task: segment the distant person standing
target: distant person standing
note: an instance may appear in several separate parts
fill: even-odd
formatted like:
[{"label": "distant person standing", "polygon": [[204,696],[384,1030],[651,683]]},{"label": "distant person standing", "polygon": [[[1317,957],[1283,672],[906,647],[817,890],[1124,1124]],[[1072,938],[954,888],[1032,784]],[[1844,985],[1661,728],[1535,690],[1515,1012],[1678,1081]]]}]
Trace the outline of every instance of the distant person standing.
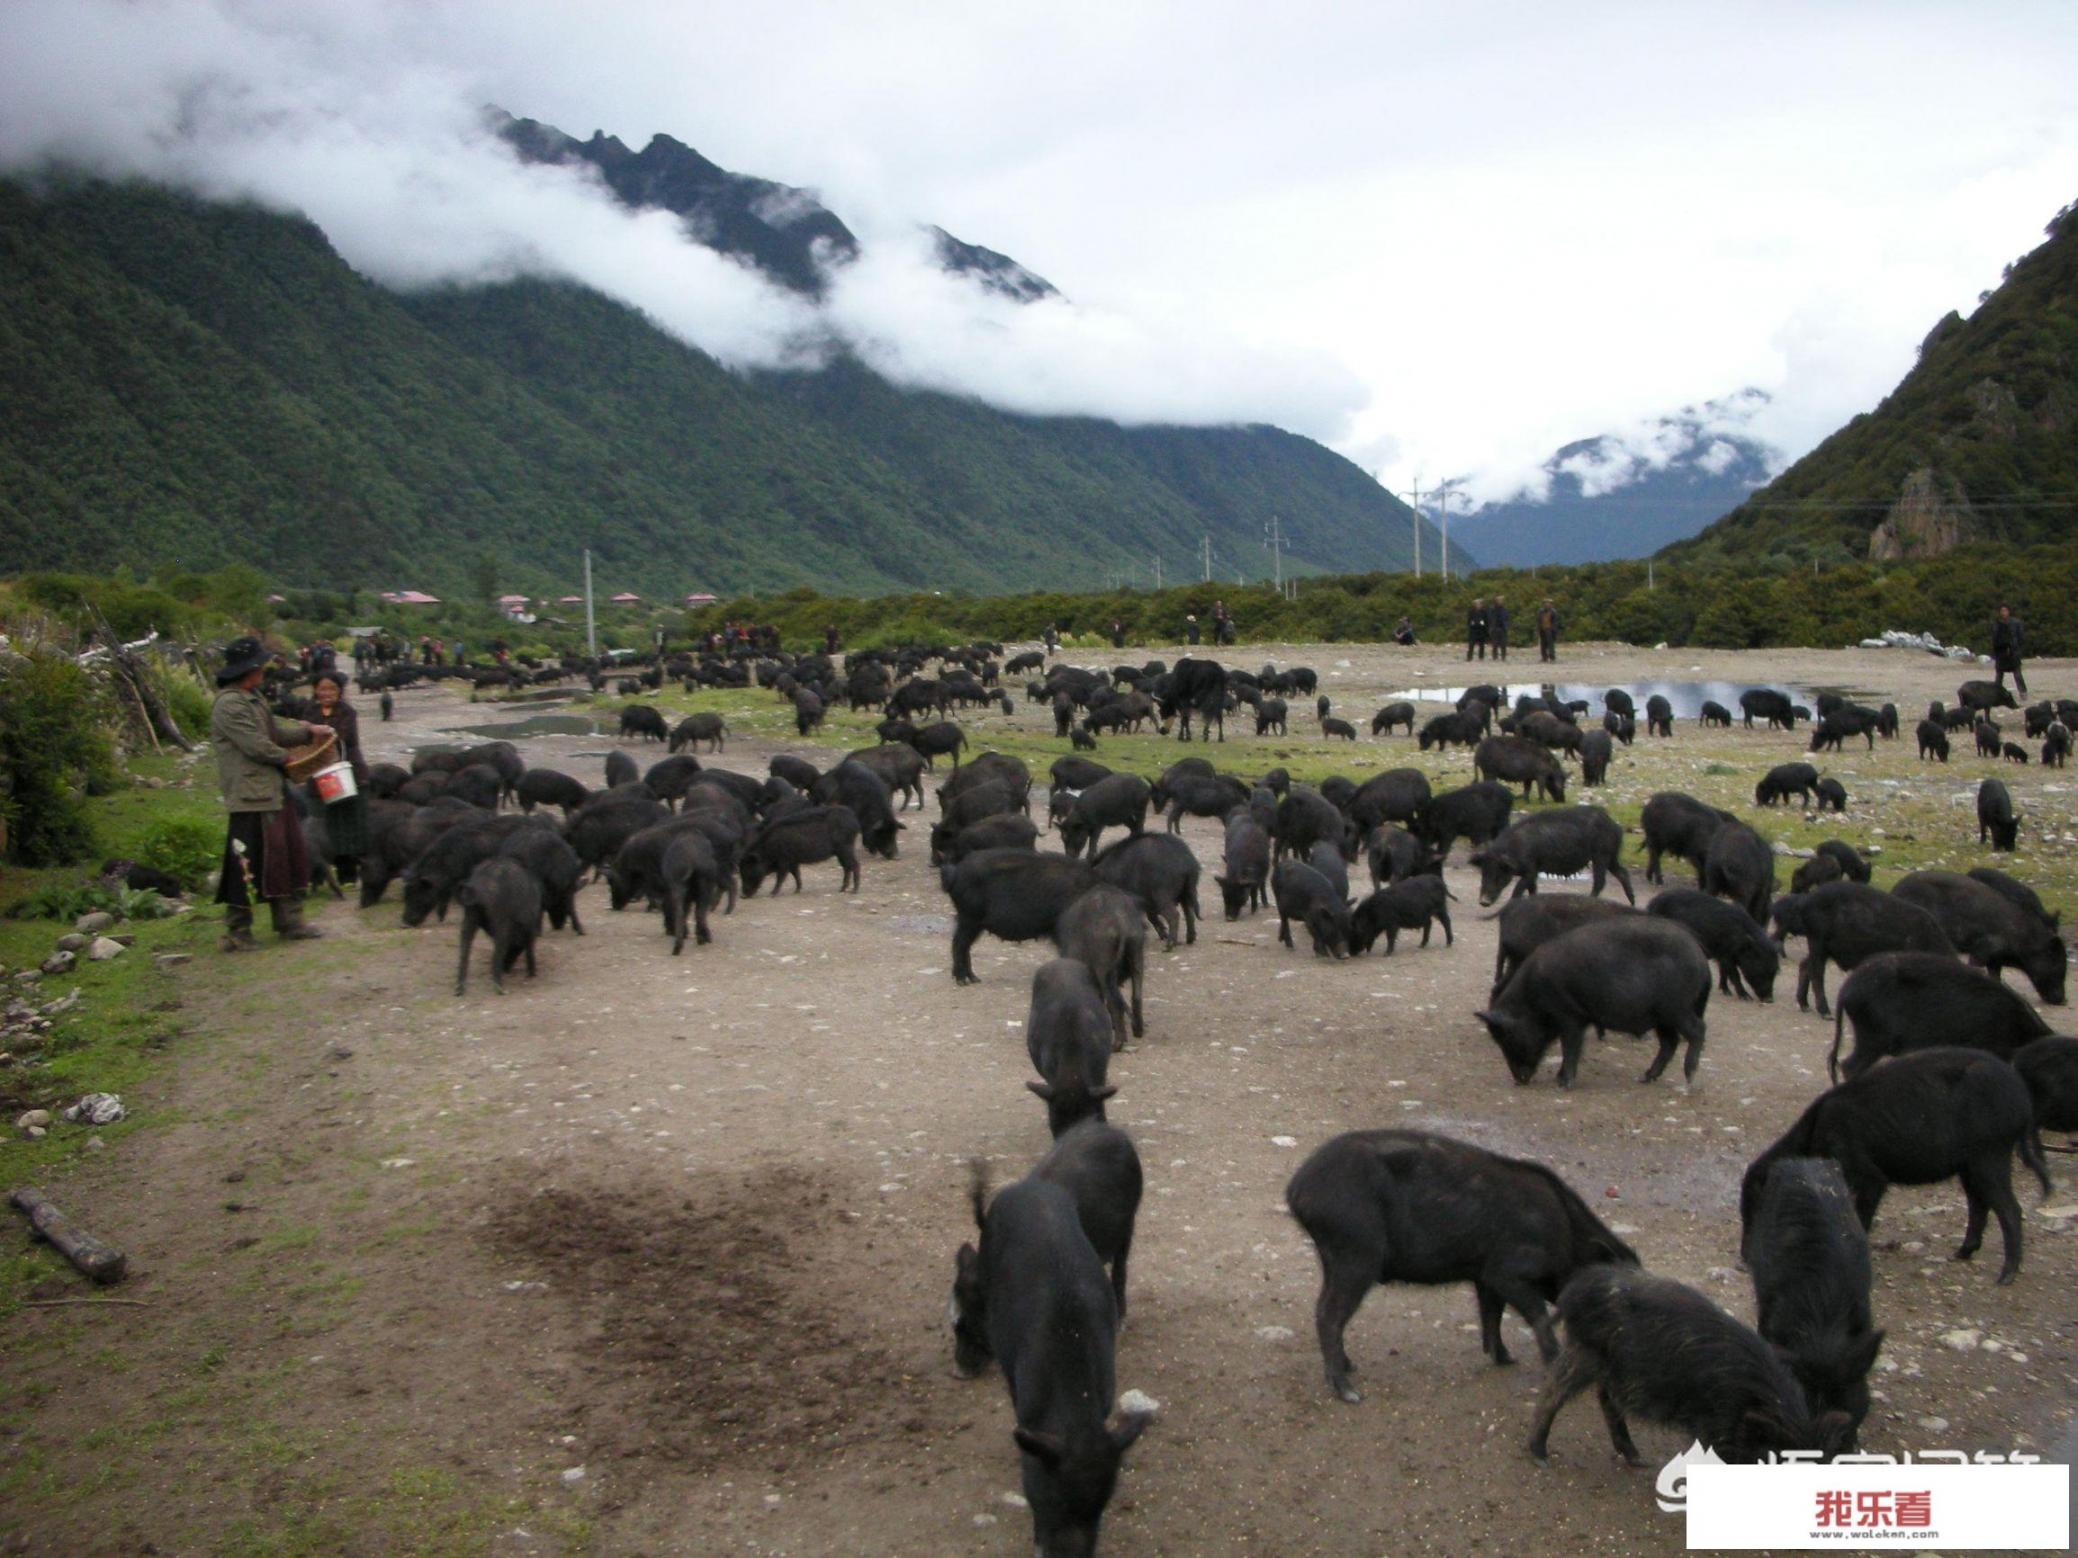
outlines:
[{"label": "distant person standing", "polygon": [[1556,661],[1556,645],[1559,628],[1559,616],[1551,599],[1545,599],[1537,614],[1536,621],[1540,652],[1540,661],[1550,663]]},{"label": "distant person standing", "polygon": [[1476,658],[1482,660],[1486,659],[1488,626],[1485,600],[1481,598],[1474,600],[1469,610],[1466,625],[1466,658],[1468,662]]},{"label": "distant person standing", "polygon": [[2022,622],[2013,616],[2009,605],[2003,602],[1998,606],[1992,627],[1991,648],[1997,685],[2003,689],[2006,675],[2012,673],[2017,695],[2023,699],[2029,696],[2022,669],[2024,631]]},{"label": "distant person standing", "polygon": [[1507,660],[1509,620],[1503,598],[1495,597],[1488,606],[1487,615],[1488,635],[1494,659]]},{"label": "distant person standing", "polygon": [[1394,628],[1392,636],[1395,643],[1404,646],[1412,646],[1417,642],[1410,616],[1402,615]]},{"label": "distant person standing", "polygon": [[1196,615],[1192,613],[1186,616],[1185,630],[1187,643],[1192,646],[1197,646],[1200,642],[1200,631]]},{"label": "distant person standing", "polygon": [[1046,654],[1052,656],[1058,652],[1059,644],[1059,636],[1057,624],[1050,620],[1043,628],[1042,639]]},{"label": "distant person standing", "polygon": [[1111,637],[1115,649],[1123,649],[1125,645],[1125,629],[1121,620],[1114,618],[1111,624]]}]

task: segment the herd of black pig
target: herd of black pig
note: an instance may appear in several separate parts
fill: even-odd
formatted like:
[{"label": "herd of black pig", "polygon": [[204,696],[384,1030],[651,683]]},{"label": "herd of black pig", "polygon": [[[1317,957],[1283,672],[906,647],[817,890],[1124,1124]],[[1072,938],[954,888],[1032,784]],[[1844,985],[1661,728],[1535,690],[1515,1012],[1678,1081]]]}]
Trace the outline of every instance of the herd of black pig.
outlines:
[{"label": "herd of black pig", "polygon": [[[1010,1387],[1023,1482],[1041,1552],[1090,1552],[1124,1453],[1148,1424],[1146,1409],[1115,1415],[1114,1358],[1143,1171],[1130,1137],[1104,1119],[1112,1054],[1140,1035],[1149,928],[1169,945],[1197,939],[1199,861],[1178,835],[1184,817],[1215,818],[1225,832],[1217,883],[1228,920],[1274,905],[1286,947],[1298,922],[1316,955],[1340,958],[1438,927],[1454,945],[1443,862],[1466,839],[1486,907],[1510,889],[1484,1022],[1516,1082],[1528,1084],[1556,1045],[1561,1087],[1577,1080],[1587,1029],[1657,1038],[1648,1083],[1683,1049],[1685,1079],[1695,1082],[1711,991],[1769,1000],[1787,939],[1804,938],[1797,1001],[1826,1015],[1825,965],[1841,968],[1829,1089],[1747,1170],[1740,1188],[1741,1256],[1754,1275],[1757,1330],[1680,1283],[1659,1277],[1549,1168],[1408,1129],[1349,1132],[1320,1146],[1289,1181],[1286,1204],[1315,1244],[1323,1273],[1315,1327],[1329,1389],[1358,1401],[1343,1330],[1375,1283],[1472,1283],[1484,1352],[1504,1364],[1503,1309],[1523,1316],[1549,1369],[1527,1445],[1540,1462],[1555,1414],[1595,1386],[1617,1452],[1635,1461],[1627,1416],[1675,1425],[1728,1460],[1853,1446],[1878,1349],[1866,1232],[1888,1187],[1960,1180],[1969,1208],[1958,1260],[1972,1257],[1996,1214],[2009,1283],[2022,1264],[2022,1221],[2010,1178],[2015,1153],[2049,1192],[2038,1129],[2078,1130],[2078,1039],[2058,1037],[1999,975],[2017,967],[2047,1004],[2063,1004],[2066,955],[2055,914],[2004,871],[1913,872],[1883,892],[1853,845],[1829,839],[1776,897],[1773,847],[1746,821],[1678,792],[1654,795],[1640,816],[1651,883],[1670,854],[1696,869],[1696,888],[1665,888],[1640,912],[1616,820],[1588,804],[1514,815],[1515,791],[1563,801],[1571,760],[1591,787],[1636,734],[1631,698],[1610,689],[1600,729],[1582,729],[1587,706],[1482,686],[1416,731],[1411,705],[1381,708],[1371,728],[1472,749],[1473,782],[1439,793],[1412,767],[1307,787],[1277,769],[1252,782],[1188,757],[1151,782],[1074,754],[1052,764],[1048,822],[1062,850],[1039,850],[1025,764],[993,752],[961,764],[957,725],[890,720],[881,741],[824,770],[782,755],[762,780],[699,763],[727,736],[718,715],[694,714],[672,731],[652,709],[626,711],[623,734],[671,748],[645,772],[615,750],[598,791],[493,742],[374,769],[369,851],[337,866],[369,906],[400,879],[408,925],[462,906],[458,994],[478,932],[493,942],[492,981],[532,953],[542,917],[581,936],[576,893],[588,874],[604,876],[615,910],[639,899],[661,913],[673,953],[710,939],[709,913],[826,860],[857,890],[860,848],[890,859],[936,755],[952,756],[929,849],[954,912],[952,976],[971,984],[977,938],[1050,939],[1059,955],[1033,974],[1024,1032],[1055,1145],[1028,1176],[991,1194],[977,1168],[970,1197],[978,1238],[958,1251],[951,1308],[956,1366],[973,1374],[994,1358]],[[1116,711],[1100,729],[1199,717],[1208,739],[1238,705],[1309,685],[1267,666],[1260,677],[1188,660],[1103,674],[1058,666],[1028,697]],[[919,661],[893,668],[870,662],[820,689],[758,667],[810,730],[830,701],[950,712]],[[1812,718],[1811,751],[1898,734],[1898,713],[1821,695],[1816,717],[1781,693],[1755,688],[1740,699],[1746,724],[1784,730]],[[1754,799],[1845,807],[1844,790],[1800,761],[1769,770]],[[2046,762],[2061,762],[2078,709],[2065,700],[2025,711]],[[2005,785],[1988,778],[1978,798],[1982,838],[2011,851],[2019,829]],[[2002,687],[1968,682],[1958,705],[1980,727],[2011,700]],[[996,666],[981,649],[946,652],[965,677],[993,689]],[[1928,740],[1958,722],[1937,703],[1919,730],[1923,755],[1947,756]],[[1538,895],[1539,878],[1586,874],[1590,895]],[[1647,732],[1672,737],[1672,708],[1648,699]],[[1355,903],[1348,872],[1361,859],[1374,891]]]}]

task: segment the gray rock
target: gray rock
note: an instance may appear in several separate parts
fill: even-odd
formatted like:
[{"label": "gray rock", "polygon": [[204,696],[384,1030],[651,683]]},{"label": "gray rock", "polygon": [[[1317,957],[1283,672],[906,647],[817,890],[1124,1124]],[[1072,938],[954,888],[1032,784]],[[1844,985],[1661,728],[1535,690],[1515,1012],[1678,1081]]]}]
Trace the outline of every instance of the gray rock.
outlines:
[{"label": "gray rock", "polygon": [[127,950],[122,943],[107,937],[96,937],[88,951],[89,959],[95,961],[108,961],[120,956]]},{"label": "gray rock", "polygon": [[15,1121],[17,1128],[25,1134],[40,1134],[48,1128],[52,1122],[52,1117],[49,1111],[42,1109],[31,1109],[20,1114]]},{"label": "gray rock", "polygon": [[85,935],[92,935],[104,931],[116,923],[114,915],[101,911],[96,911],[81,915],[74,921],[74,930]]},{"label": "gray rock", "polygon": [[74,932],[60,936],[55,943],[55,950],[65,952],[78,952],[87,946],[88,938],[80,933]]},{"label": "gray rock", "polygon": [[192,954],[173,952],[155,954],[154,959],[155,964],[160,967],[173,967],[192,962]]},{"label": "gray rock", "polygon": [[46,974],[63,974],[72,971],[77,961],[76,954],[71,951],[59,951],[45,959],[41,966],[41,971]]}]

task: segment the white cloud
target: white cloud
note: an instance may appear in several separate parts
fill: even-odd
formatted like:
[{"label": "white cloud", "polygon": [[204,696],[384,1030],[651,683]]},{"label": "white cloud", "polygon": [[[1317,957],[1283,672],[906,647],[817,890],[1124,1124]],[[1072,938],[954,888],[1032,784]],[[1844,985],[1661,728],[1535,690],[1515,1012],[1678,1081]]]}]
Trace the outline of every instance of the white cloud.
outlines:
[{"label": "white cloud", "polygon": [[[1882,7],[1664,5],[1644,37],[1630,4],[1294,5],[1078,0],[1041,12],[796,0],[727,9],[648,0],[578,8],[562,0],[12,0],[0,8],[0,160],[17,167],[51,153],[307,210],[359,268],[399,285],[536,271],[582,277],[734,364],[809,361],[834,330],[895,376],[1028,409],[1202,421],[1267,420],[1327,439],[1396,486],[1467,471],[1486,495],[1524,486],[1569,439],[1615,431],[1632,470],[1657,458],[1654,418],[1752,384],[1771,393],[1743,429],[1792,457],[1888,391],[1939,314],[1969,304],[2078,189],[2078,9],[2054,0],[1971,8],[1914,0]],[[569,170],[515,169],[476,127],[489,102],[584,134],[669,132],[725,166],[817,190],[870,247],[821,312],[679,239],[668,220],[627,216]],[[1014,256],[1075,300],[1019,310],[931,272],[912,234],[921,220]]]}]

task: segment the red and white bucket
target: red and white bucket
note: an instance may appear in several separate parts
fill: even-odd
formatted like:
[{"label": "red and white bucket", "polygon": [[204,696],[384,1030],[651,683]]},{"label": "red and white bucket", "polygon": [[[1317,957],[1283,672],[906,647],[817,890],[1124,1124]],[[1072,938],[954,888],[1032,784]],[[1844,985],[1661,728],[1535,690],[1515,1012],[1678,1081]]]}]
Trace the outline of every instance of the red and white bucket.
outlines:
[{"label": "red and white bucket", "polygon": [[350,763],[340,762],[321,769],[313,776],[312,782],[319,799],[328,805],[352,798],[357,794],[357,786]]}]

